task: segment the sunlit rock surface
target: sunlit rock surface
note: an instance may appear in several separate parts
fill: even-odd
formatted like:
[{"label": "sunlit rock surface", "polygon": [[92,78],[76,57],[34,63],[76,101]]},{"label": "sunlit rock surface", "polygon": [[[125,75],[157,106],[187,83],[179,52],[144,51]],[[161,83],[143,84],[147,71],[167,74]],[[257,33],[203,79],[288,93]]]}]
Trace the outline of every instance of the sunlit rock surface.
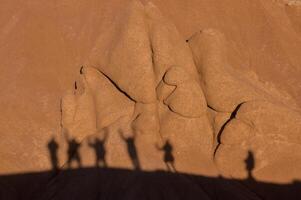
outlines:
[{"label": "sunlit rock surface", "polygon": [[[0,54],[2,62],[0,83],[2,87],[0,101],[1,112],[0,171],[4,178],[0,180],[1,192],[8,198],[15,198],[22,184],[16,185],[10,178],[20,174],[42,171],[38,176],[42,187],[31,191],[43,191],[58,199],[67,197],[61,192],[53,193],[56,187],[71,187],[75,182],[71,176],[80,176],[85,173],[94,178],[96,172],[94,166],[110,168],[109,172],[121,182],[138,180],[145,184],[145,176],[150,176],[150,181],[170,179],[180,183],[174,185],[168,180],[165,186],[153,188],[160,193],[168,190],[163,199],[174,199],[176,188],[191,185],[192,198],[214,199],[214,187],[221,189],[225,181],[232,181],[224,198],[251,199],[271,198],[272,190],[262,191],[259,185],[265,183],[270,189],[282,184],[293,184],[280,191],[284,195],[297,188],[301,179],[301,109],[301,91],[300,82],[301,72],[300,1],[270,0],[256,0],[248,2],[237,0],[219,2],[213,1],[140,1],[136,0],[88,1],[12,1],[5,1],[0,9]],[[134,183],[127,199],[138,198],[142,191]],[[118,184],[105,178],[100,180],[105,186]],[[207,184],[207,177],[216,184],[199,187],[194,185]],[[106,199],[95,194],[92,199]],[[62,175],[56,170],[63,170],[68,176]],[[96,179],[89,184],[94,185]]]}]

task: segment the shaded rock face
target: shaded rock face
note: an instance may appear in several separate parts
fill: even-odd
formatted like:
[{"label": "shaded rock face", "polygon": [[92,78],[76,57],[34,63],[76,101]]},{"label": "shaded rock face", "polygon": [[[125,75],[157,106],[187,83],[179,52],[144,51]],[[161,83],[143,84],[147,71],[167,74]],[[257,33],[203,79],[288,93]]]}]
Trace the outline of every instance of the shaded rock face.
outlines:
[{"label": "shaded rock face", "polygon": [[[144,4],[133,0],[125,9],[123,18],[125,23],[113,30],[111,36],[105,37],[100,36],[84,66],[80,70],[73,90],[66,93],[61,102],[62,118],[62,127],[65,132],[85,144],[91,138],[102,137],[104,127],[108,132],[109,136],[106,142],[108,166],[116,167],[137,168],[131,161],[131,153],[127,154],[126,138],[133,138],[139,157],[139,169],[148,170],[165,169],[163,155],[158,151],[167,141],[173,146],[174,166],[177,171],[199,174],[222,175],[228,177],[247,178],[246,161],[249,152],[253,152],[255,167],[252,174],[255,178],[274,181],[287,181],[301,177],[300,168],[301,116],[296,103],[289,95],[276,89],[273,85],[261,82],[254,73],[235,69],[228,58],[229,53],[228,42],[222,33],[213,29],[206,29],[194,34],[186,41],[181,38],[175,26],[161,15],[159,10],[151,3]],[[84,147],[82,151],[86,156],[84,163],[88,165],[93,161]]]}]

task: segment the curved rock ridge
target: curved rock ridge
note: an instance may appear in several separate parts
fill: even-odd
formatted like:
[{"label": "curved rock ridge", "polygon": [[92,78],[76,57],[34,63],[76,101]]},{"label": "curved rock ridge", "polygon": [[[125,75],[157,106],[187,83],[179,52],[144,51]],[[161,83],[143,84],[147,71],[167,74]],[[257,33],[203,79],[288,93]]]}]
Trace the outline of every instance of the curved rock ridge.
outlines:
[{"label": "curved rock ridge", "polygon": [[[109,166],[135,168],[126,152],[124,137],[134,138],[142,170],[166,169],[159,148],[168,142],[173,146],[174,166],[176,171],[216,176],[220,174],[227,177],[246,178],[245,160],[249,152],[254,153],[255,168],[252,175],[256,178],[270,180],[291,180],[296,177],[301,178],[301,173],[279,173],[277,166],[290,167],[280,163],[295,162],[295,166],[300,168],[301,128],[301,115],[296,102],[287,94],[279,90],[271,84],[262,82],[254,73],[235,69],[228,59],[228,41],[222,33],[213,29],[206,29],[196,33],[186,41],[182,39],[175,26],[165,18],[152,3],[143,4],[137,1],[131,1],[125,9],[124,23],[117,26],[109,37],[100,36],[84,66],[80,71],[73,90],[67,93],[62,99],[62,127],[73,137],[85,143],[92,138],[101,136],[100,130],[107,128],[109,135],[106,145]],[[90,162],[88,157],[86,163]]]}]

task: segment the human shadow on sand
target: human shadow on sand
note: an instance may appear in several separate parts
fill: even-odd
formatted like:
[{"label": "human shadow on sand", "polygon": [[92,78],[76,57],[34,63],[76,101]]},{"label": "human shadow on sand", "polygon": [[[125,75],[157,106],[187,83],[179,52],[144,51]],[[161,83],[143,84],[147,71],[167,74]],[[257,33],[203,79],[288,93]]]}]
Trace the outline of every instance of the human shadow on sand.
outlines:
[{"label": "human shadow on sand", "polygon": [[128,154],[132,162],[134,169],[139,171],[140,169],[140,163],[138,155],[135,141],[136,137],[136,132],[134,131],[133,130],[132,135],[126,137],[124,133],[120,130],[118,132],[123,141],[126,143],[127,149]]},{"label": "human shadow on sand", "polygon": [[94,150],[95,156],[95,166],[98,167],[102,167],[106,168],[107,166],[106,158],[106,154],[105,143],[108,137],[108,131],[106,128],[102,131],[104,132],[103,137],[102,139],[101,139],[97,137],[94,140],[88,139],[88,143],[89,147],[90,147]]},{"label": "human shadow on sand", "polygon": [[[70,137],[67,141],[70,146],[67,150],[68,157],[76,156],[76,158],[69,158],[68,162],[72,161],[78,164],[78,168],[70,168],[62,169],[55,174],[52,170],[10,174],[4,174],[0,175],[0,199],[7,200],[63,200],[67,199],[78,200],[152,200],[198,200],[202,199],[209,200],[279,200],[287,199],[292,200],[297,200],[301,199],[301,182],[297,180],[287,184],[273,183],[260,181],[255,179],[252,172],[255,167],[255,160],[252,151],[249,151],[245,160],[245,166],[248,176],[244,179],[229,179],[221,176],[215,177],[185,173],[178,170],[175,174],[173,170],[175,159],[173,156],[173,145],[167,140],[163,146],[158,149],[158,153],[163,150],[163,161],[169,165],[167,171],[160,170],[154,171],[143,171],[139,163],[137,151],[135,147],[135,139],[126,137],[122,135],[123,139],[127,141],[129,153],[135,166],[134,170],[109,167],[105,160],[105,148],[104,144],[106,139],[90,141],[92,148],[95,152],[96,160],[96,165],[91,167],[83,167],[80,162],[80,155],[78,151],[80,144],[73,148],[74,143]],[[58,169],[57,154],[59,146],[53,137],[47,144],[49,151],[53,169]]]}]

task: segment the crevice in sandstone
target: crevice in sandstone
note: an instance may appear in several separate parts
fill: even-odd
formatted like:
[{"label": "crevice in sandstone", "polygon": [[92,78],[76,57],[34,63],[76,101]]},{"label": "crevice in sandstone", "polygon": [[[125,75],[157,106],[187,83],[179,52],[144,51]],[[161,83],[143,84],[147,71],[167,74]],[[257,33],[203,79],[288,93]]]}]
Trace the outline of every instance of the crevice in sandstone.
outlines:
[{"label": "crevice in sandstone", "polygon": [[[193,117],[185,115],[182,114],[173,110],[171,109],[173,108],[169,108],[171,107],[167,105],[168,109],[172,112],[181,116],[182,117],[193,119],[200,118],[198,117]],[[165,105],[166,105],[166,104],[165,103]]]},{"label": "crevice in sandstone", "polygon": [[236,117],[238,111],[242,105],[243,104],[246,102],[243,102],[237,105],[237,106],[231,114],[230,117],[223,125],[220,129],[217,135],[217,140],[218,144],[214,151],[214,157],[218,148],[221,143],[221,136],[225,128],[230,121]]},{"label": "crevice in sandstone", "polygon": [[177,87],[176,85],[171,85],[167,83],[164,81],[164,77],[166,73],[165,73],[163,77],[163,82],[168,85],[170,86],[174,86],[175,87],[173,91],[163,100],[163,104],[168,107],[169,111],[171,111],[173,113],[180,115],[181,117],[190,118],[198,118],[200,117],[195,117],[187,116],[173,110],[165,101],[167,99],[176,91]]},{"label": "crevice in sandstone", "polygon": [[77,90],[77,82],[75,80],[74,85],[74,89]]},{"label": "crevice in sandstone", "polygon": [[131,100],[136,103],[138,101],[135,100],[128,94],[119,87],[111,78],[101,71],[102,70],[97,69],[97,71],[98,71],[103,75],[114,85],[116,89],[127,97]]},{"label": "crevice in sandstone", "polygon": [[63,111],[62,98],[60,100],[60,127],[62,133],[63,127]]},{"label": "crevice in sandstone", "polygon": [[211,109],[216,112],[221,112],[215,109],[211,106],[208,104],[207,103],[207,107]]},{"label": "crevice in sandstone", "polygon": [[225,113],[230,114],[231,112],[224,111],[216,109],[210,105],[208,104],[207,103],[207,107],[212,110],[218,113]]}]

